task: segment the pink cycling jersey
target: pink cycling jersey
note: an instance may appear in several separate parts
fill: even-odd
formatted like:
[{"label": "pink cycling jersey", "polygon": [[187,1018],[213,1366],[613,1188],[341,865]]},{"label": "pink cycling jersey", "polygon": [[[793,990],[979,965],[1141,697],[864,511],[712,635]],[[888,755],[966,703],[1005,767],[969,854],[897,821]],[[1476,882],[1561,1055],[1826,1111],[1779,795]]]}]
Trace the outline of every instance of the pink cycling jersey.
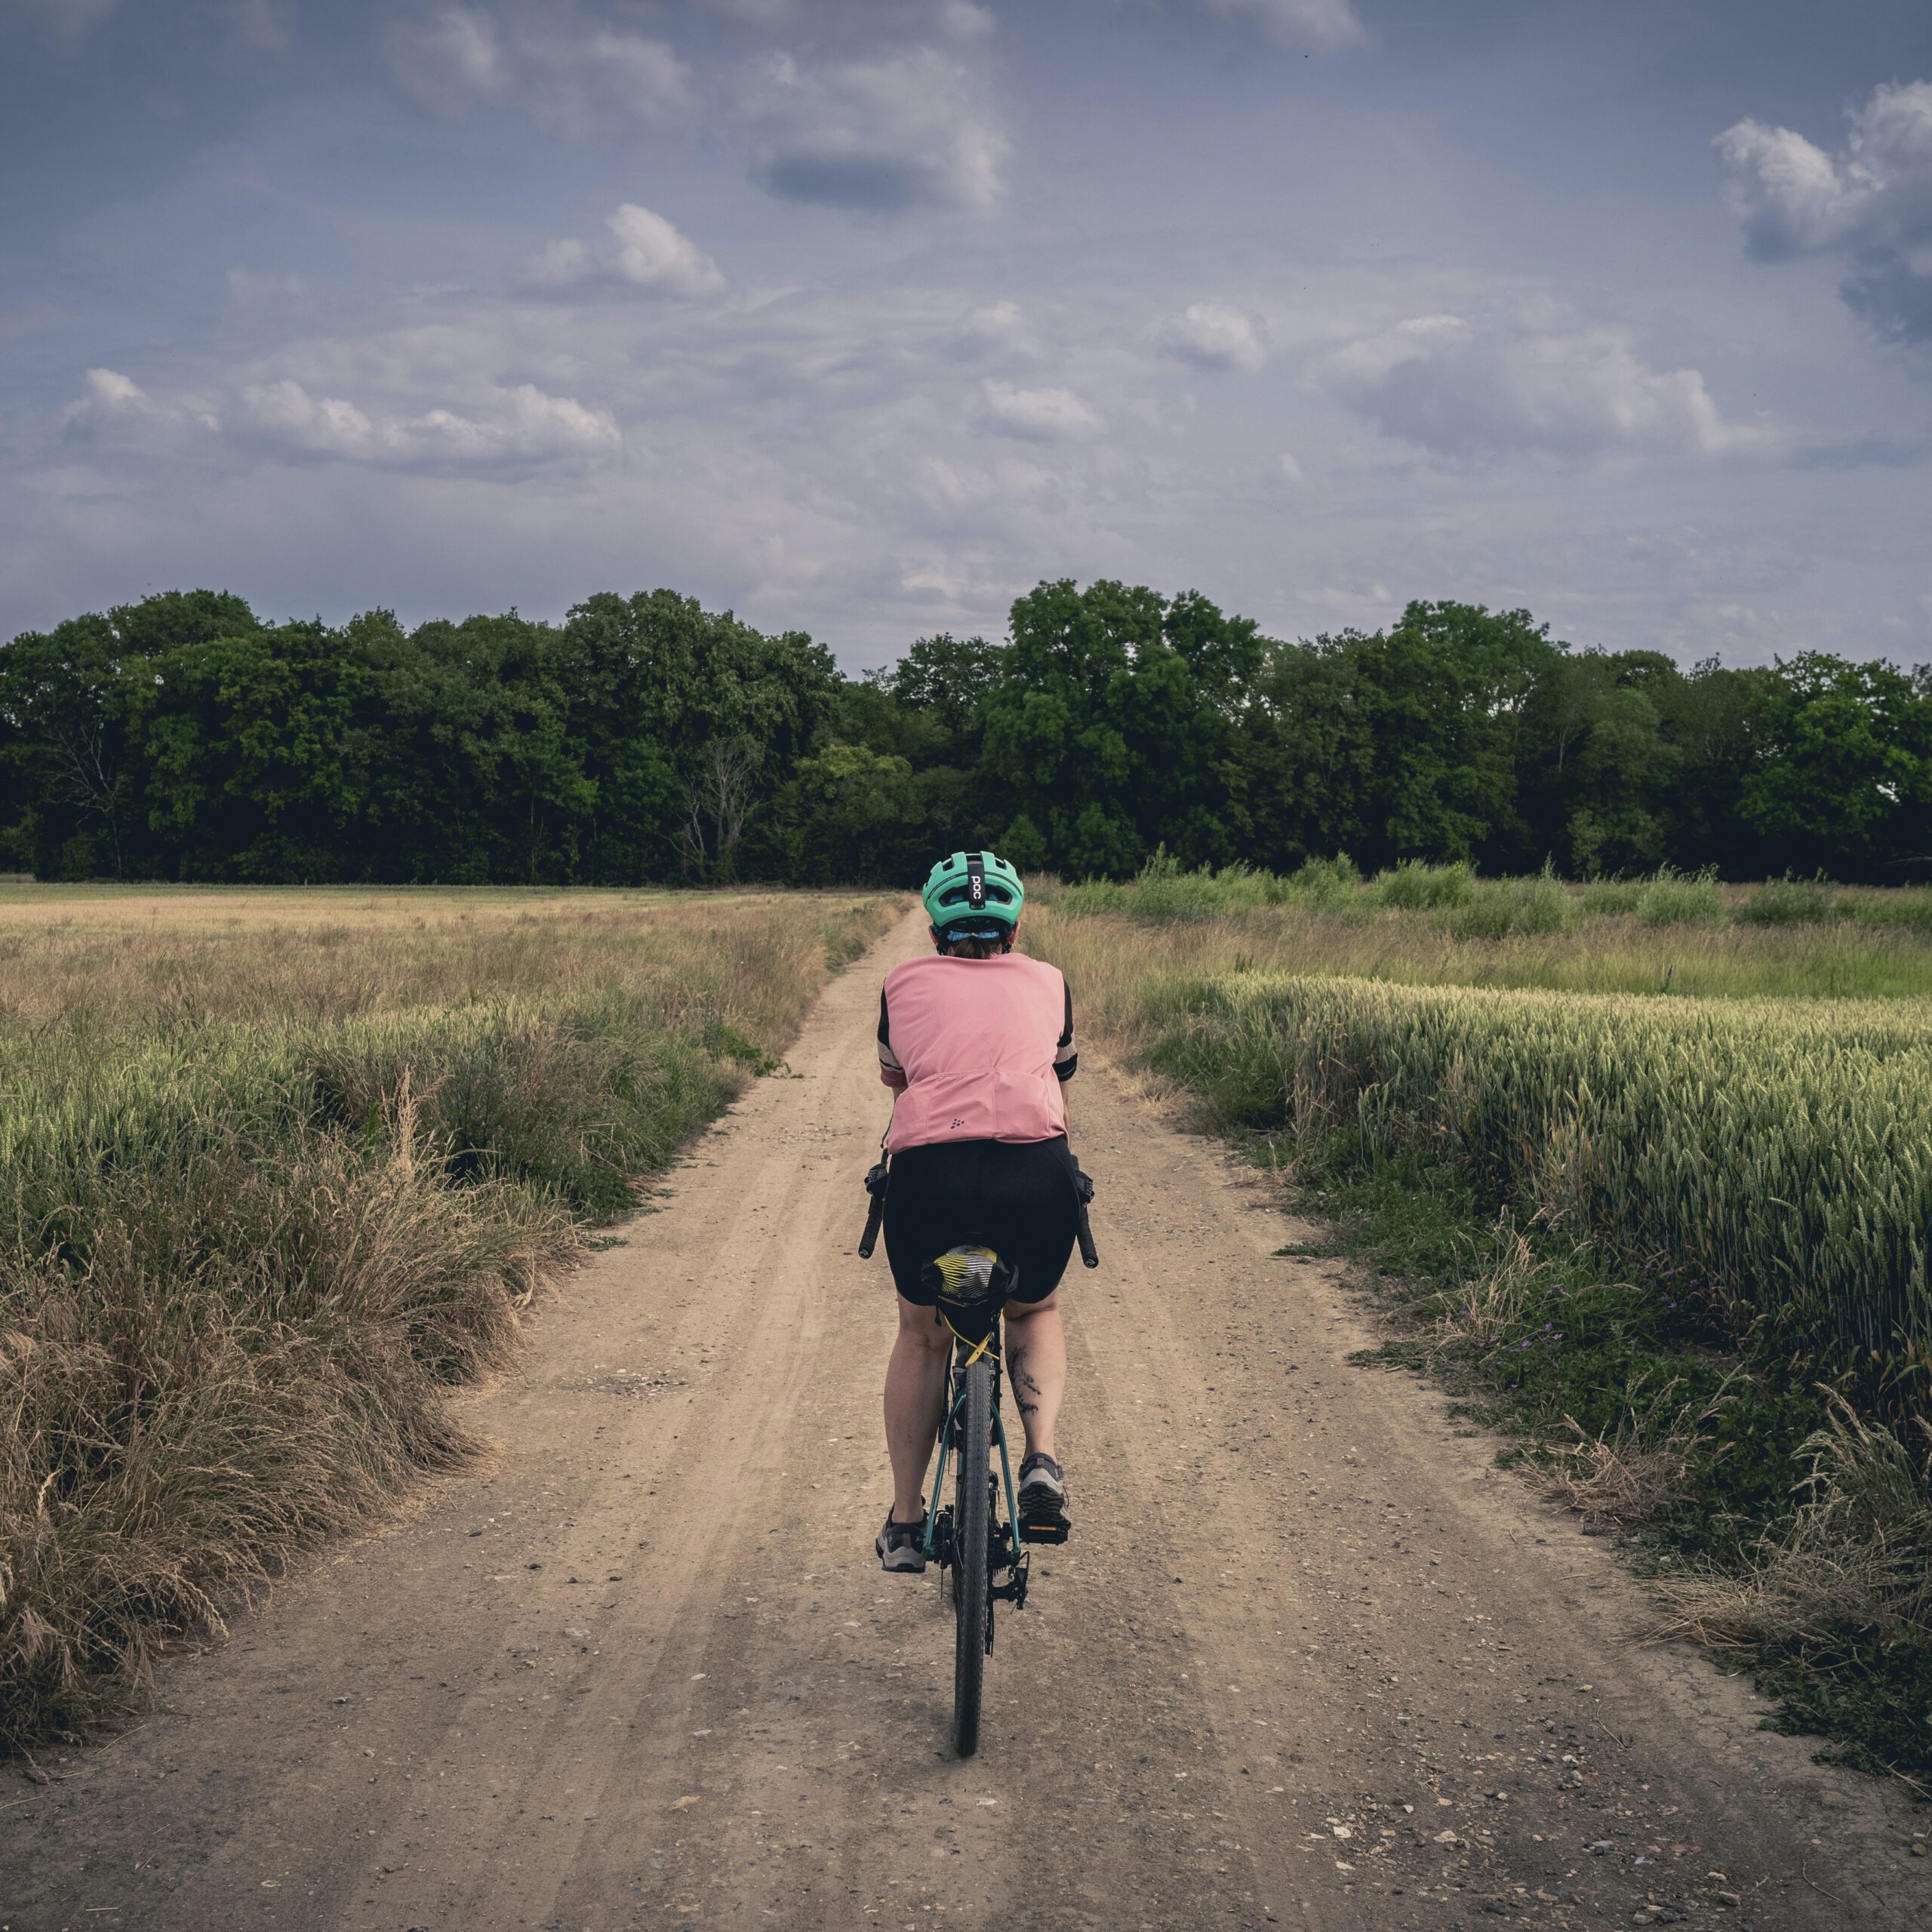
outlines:
[{"label": "pink cycling jersey", "polygon": [[894,968],[884,983],[878,1037],[881,1081],[898,1093],[887,1142],[889,1151],[952,1140],[1041,1141],[1065,1134],[1068,1127],[1061,1086],[1075,1065],[1070,994],[1060,970],[1023,955],[1011,953],[983,959],[936,954]]}]

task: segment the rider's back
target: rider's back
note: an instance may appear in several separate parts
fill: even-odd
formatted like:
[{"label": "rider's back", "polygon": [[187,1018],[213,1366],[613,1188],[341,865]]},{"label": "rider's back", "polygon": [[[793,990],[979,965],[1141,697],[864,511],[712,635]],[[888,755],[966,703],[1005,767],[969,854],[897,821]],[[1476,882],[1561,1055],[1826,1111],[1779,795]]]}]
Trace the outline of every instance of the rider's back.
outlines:
[{"label": "rider's back", "polygon": [[1071,1050],[1071,1008],[1066,982],[1058,969],[1020,953],[979,958],[940,955],[916,958],[897,966],[885,978],[881,1023],[881,1076],[891,1086],[906,1083],[894,1111],[888,1142],[891,1151],[953,1140],[1041,1141],[1066,1134],[1067,1118],[1055,1061]]}]

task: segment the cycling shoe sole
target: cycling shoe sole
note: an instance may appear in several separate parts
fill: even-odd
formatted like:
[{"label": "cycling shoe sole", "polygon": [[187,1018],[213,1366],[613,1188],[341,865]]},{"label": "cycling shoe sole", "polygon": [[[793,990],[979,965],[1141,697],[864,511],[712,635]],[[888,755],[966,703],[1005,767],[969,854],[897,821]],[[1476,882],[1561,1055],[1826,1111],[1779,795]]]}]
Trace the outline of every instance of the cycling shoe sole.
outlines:
[{"label": "cycling shoe sole", "polygon": [[1017,1499],[1021,1538],[1023,1542],[1057,1544],[1066,1542],[1070,1526],[1064,1496],[1044,1487],[1021,1489]]}]

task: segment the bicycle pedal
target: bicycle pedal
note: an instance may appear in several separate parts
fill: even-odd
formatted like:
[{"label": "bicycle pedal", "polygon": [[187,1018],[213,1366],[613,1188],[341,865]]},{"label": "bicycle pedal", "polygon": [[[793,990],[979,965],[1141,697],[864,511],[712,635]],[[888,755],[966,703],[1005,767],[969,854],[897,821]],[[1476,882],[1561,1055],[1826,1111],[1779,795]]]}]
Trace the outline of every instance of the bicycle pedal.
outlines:
[{"label": "bicycle pedal", "polygon": [[1032,1523],[1023,1521],[1020,1525],[1020,1537],[1023,1543],[1057,1545],[1065,1543],[1068,1540],[1070,1520],[1063,1515],[1052,1520]]}]

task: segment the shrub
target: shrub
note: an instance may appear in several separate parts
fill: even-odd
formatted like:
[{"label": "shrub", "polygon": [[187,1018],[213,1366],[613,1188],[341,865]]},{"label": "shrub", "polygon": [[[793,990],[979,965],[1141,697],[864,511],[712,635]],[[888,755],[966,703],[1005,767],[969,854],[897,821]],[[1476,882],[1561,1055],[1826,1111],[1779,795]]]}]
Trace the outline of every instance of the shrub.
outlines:
[{"label": "shrub", "polygon": [[1919,934],[1932,934],[1932,890],[1913,888],[1850,894],[1841,902],[1843,909],[1861,924],[1875,926],[1902,928]]},{"label": "shrub", "polygon": [[1134,883],[1130,909],[1139,917],[1157,920],[1195,920],[1212,918],[1223,909],[1223,895],[1217,891],[1214,875],[1207,867],[1188,872],[1162,847],[1146,862]]},{"label": "shrub", "polygon": [[1640,922],[1651,928],[1707,922],[1720,918],[1723,911],[1723,900],[1712,870],[1686,874],[1666,866],[1644,886],[1638,909]]},{"label": "shrub", "polygon": [[1564,931],[1570,922],[1573,909],[1571,894],[1548,868],[1538,875],[1500,881],[1483,886],[1472,900],[1452,912],[1448,921],[1449,931],[1458,939],[1499,940],[1513,934],[1534,935]]},{"label": "shrub", "polygon": [[1163,846],[1146,861],[1133,881],[1122,884],[1100,881],[1084,881],[1054,893],[1049,901],[1061,912],[1084,917],[1111,912],[1161,923],[1198,921],[1253,911],[1263,906],[1283,903],[1294,895],[1292,885],[1274,875],[1237,863],[1217,872],[1207,866],[1187,871]]},{"label": "shrub", "polygon": [[1822,880],[1797,880],[1788,875],[1782,879],[1768,881],[1734,911],[1734,917],[1740,923],[1757,925],[1782,926],[1821,923],[1836,915],[1834,894]]},{"label": "shrub", "polygon": [[1573,910],[1570,894],[1547,866],[1541,874],[1506,881],[1503,889],[1512,908],[1512,929],[1524,934],[1534,934],[1562,931],[1570,922]]},{"label": "shrub", "polygon": [[1476,892],[1474,870],[1463,861],[1436,867],[1417,861],[1404,861],[1392,869],[1378,875],[1370,887],[1371,895],[1383,906],[1407,909],[1429,909],[1458,906],[1467,903]]},{"label": "shrub", "polygon": [[1345,852],[1327,859],[1311,858],[1305,861],[1287,881],[1294,901],[1314,907],[1324,907],[1353,894],[1361,884],[1361,873]]},{"label": "shrub", "polygon": [[1507,893],[1492,887],[1481,892],[1467,904],[1453,911],[1447,921],[1447,929],[1456,939],[1494,941],[1506,938],[1512,929],[1514,909]]},{"label": "shrub", "polygon": [[1601,880],[1587,882],[1578,890],[1577,905],[1583,916],[1595,918],[1622,917],[1638,912],[1643,902],[1646,887],[1640,881]]}]

